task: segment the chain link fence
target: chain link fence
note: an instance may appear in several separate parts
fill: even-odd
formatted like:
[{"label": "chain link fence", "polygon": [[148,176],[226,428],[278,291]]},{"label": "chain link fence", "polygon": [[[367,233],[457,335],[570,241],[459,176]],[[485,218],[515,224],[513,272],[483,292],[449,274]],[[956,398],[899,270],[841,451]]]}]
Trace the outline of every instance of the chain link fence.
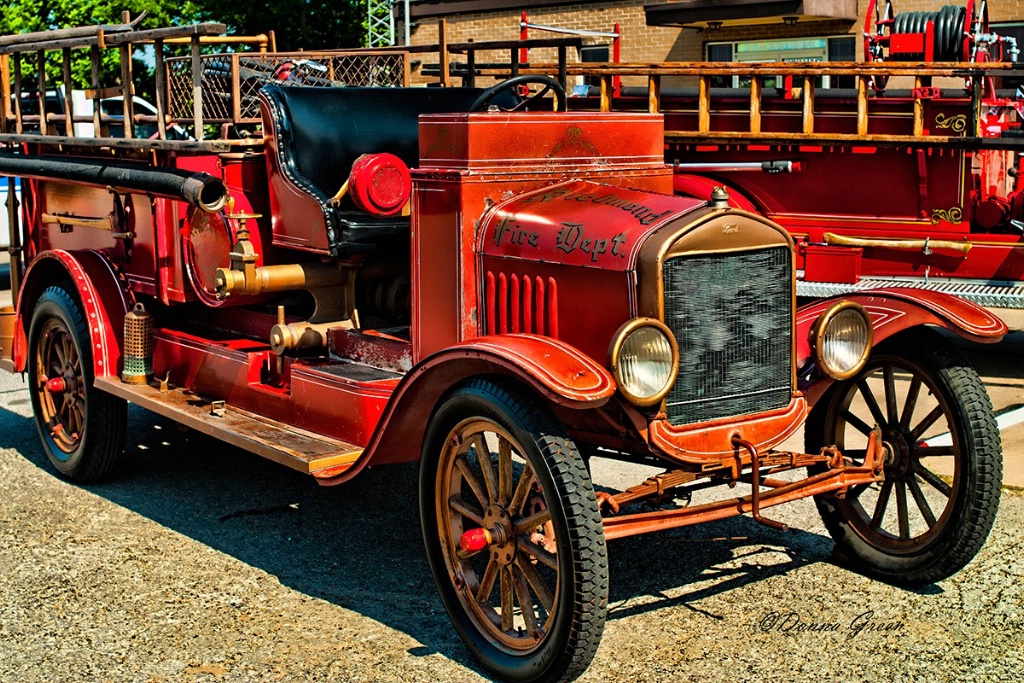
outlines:
[{"label": "chain link fence", "polygon": [[[259,122],[258,90],[265,85],[328,87],[355,86],[406,86],[409,81],[408,54],[400,52],[301,52],[297,53],[238,53],[200,55],[200,80],[203,123],[212,124],[231,123],[242,124]],[[195,93],[191,57],[173,57],[166,60],[167,66],[170,116],[178,120],[193,121]]]}]

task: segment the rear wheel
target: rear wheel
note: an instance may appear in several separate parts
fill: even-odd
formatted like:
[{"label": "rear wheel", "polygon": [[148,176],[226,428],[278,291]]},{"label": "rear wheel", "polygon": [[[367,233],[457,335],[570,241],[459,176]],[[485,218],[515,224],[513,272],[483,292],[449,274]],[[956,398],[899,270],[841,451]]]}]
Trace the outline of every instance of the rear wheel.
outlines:
[{"label": "rear wheel", "polygon": [[49,460],[59,472],[70,479],[85,483],[98,481],[109,475],[123,449],[126,430],[127,408],[125,401],[93,388],[93,363],[88,328],[79,303],[64,286],[51,286],[43,292],[34,310],[29,333],[30,359],[28,369],[31,398],[38,431]]},{"label": "rear wheel", "polygon": [[[487,381],[477,381],[453,392],[436,413],[425,440],[420,479],[421,520],[429,563],[444,605],[463,640],[489,671],[507,680],[522,682],[572,680],[581,674],[593,658],[601,637],[607,608],[608,580],[606,545],[593,487],[580,455],[555,418],[528,399]],[[482,536],[486,529],[488,542],[469,548],[464,539]]]},{"label": "rear wheel", "polygon": [[944,579],[964,567],[980,550],[992,526],[1000,497],[1002,464],[999,432],[984,384],[960,353],[937,333],[922,327],[891,338],[874,350],[864,369],[855,378],[834,384],[814,408],[806,426],[806,447],[812,453],[827,445],[835,445],[857,464],[864,461],[868,434],[876,424],[881,431],[885,461],[883,482],[851,488],[843,498],[820,496],[815,500],[823,521],[836,542],[838,553],[867,573],[899,584],[922,584]]}]

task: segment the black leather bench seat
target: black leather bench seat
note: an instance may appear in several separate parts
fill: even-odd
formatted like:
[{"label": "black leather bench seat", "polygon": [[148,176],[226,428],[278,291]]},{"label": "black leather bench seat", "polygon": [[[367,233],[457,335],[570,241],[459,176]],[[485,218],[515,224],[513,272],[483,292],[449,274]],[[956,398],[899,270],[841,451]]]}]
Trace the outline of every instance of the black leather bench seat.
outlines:
[{"label": "black leather bench seat", "polygon": [[[418,118],[420,114],[468,111],[483,89],[457,88],[287,87],[269,85],[260,90],[265,132],[274,138],[268,158],[272,192],[276,181],[283,181],[306,197],[278,196],[282,210],[275,210],[273,221],[301,220],[300,213],[309,219],[315,205],[321,214],[331,256],[342,256],[372,251],[380,241],[409,235],[409,217],[373,217],[357,210],[347,197],[337,209],[327,204],[348,177],[353,163],[362,154],[387,152],[398,156],[411,168],[418,166]],[[285,206],[287,202],[303,204],[304,208]],[[286,231],[293,234],[298,226],[288,225]],[[283,231],[279,226],[274,226],[275,236]]]}]

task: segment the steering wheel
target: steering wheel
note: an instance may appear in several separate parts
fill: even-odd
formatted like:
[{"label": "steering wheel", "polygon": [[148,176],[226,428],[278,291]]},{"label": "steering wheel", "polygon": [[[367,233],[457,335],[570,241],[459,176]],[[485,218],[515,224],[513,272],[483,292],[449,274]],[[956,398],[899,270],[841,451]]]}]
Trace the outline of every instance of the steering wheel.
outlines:
[{"label": "steering wheel", "polygon": [[522,75],[510,78],[487,89],[479,96],[469,109],[470,112],[485,111],[492,100],[506,91],[511,90],[514,95],[518,96],[517,90],[519,86],[533,83],[545,86],[539,92],[522,99],[517,105],[501,111],[518,111],[547,94],[549,90],[554,92],[556,103],[555,111],[567,111],[567,98],[565,89],[558,81],[548,76],[536,74],[538,75]]}]

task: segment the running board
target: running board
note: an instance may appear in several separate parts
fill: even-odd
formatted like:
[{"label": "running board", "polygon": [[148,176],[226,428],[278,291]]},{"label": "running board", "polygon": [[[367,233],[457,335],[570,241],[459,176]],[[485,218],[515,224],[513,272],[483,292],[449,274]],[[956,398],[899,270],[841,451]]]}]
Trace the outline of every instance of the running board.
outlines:
[{"label": "running board", "polygon": [[147,385],[130,385],[113,378],[97,377],[94,384],[98,389],[122,398],[198,431],[302,472],[316,476],[335,476],[352,465],[362,453],[362,448],[345,442],[267,420],[257,415],[177,389],[172,389],[165,392]]},{"label": "running board", "polygon": [[797,295],[801,297],[821,298],[853,293],[868,289],[888,287],[903,287],[937,291],[961,297],[979,305],[992,308],[1024,309],[1024,286],[1016,285],[1000,286],[948,280],[930,281],[881,278],[866,278],[855,284],[797,281]]}]

